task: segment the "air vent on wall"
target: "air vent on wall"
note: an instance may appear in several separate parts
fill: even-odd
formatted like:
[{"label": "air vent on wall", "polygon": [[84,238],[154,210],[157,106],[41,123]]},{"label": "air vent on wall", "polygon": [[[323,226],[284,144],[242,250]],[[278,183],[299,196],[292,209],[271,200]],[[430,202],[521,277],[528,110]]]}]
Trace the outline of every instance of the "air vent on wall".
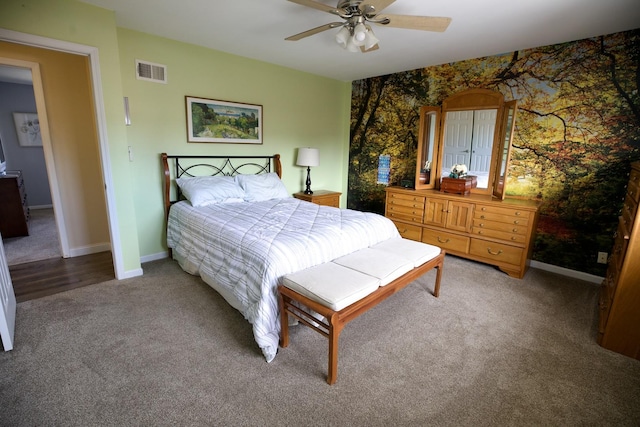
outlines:
[{"label": "air vent on wall", "polygon": [[137,60],[136,58],[136,75],[137,79],[151,81],[161,83],[167,83],[167,79],[166,66],[161,64],[151,63],[152,62]]}]

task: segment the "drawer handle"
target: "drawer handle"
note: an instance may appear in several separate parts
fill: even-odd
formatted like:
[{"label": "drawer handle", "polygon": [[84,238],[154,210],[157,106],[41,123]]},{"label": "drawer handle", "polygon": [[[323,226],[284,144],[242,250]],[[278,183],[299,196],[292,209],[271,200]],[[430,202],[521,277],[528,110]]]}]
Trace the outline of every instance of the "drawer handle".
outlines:
[{"label": "drawer handle", "polygon": [[513,228],[512,232],[513,231],[514,232],[518,232],[518,229],[517,228]]},{"label": "drawer handle", "polygon": [[480,227],[484,227],[484,223],[480,223],[479,226]]},{"label": "drawer handle", "polygon": [[483,231],[482,230],[478,230],[478,234],[481,235],[483,234]]},{"label": "drawer handle", "polygon": [[499,255],[504,251],[500,250],[499,250],[496,252],[495,253],[491,251],[491,248],[487,248],[488,253],[492,255]]},{"label": "drawer handle", "polygon": [[482,215],[481,214],[480,219],[485,219],[485,217],[486,216]]},{"label": "drawer handle", "polygon": [[486,207],[482,207],[481,209],[482,211],[486,211]]},{"label": "drawer handle", "polygon": [[512,236],[511,239],[513,241],[515,241],[517,238],[514,236]]},{"label": "drawer handle", "polygon": [[520,223],[518,220],[514,220],[513,223],[517,225]]},{"label": "drawer handle", "polygon": [[439,243],[446,243],[450,242],[450,239],[447,238],[445,241],[441,240],[441,239],[438,235],[437,239]]},{"label": "drawer handle", "polygon": [[446,213],[450,213],[450,211],[446,209],[442,209],[442,212]]},{"label": "drawer handle", "polygon": [[520,216],[522,214],[518,211],[516,211],[515,214],[516,216]]}]

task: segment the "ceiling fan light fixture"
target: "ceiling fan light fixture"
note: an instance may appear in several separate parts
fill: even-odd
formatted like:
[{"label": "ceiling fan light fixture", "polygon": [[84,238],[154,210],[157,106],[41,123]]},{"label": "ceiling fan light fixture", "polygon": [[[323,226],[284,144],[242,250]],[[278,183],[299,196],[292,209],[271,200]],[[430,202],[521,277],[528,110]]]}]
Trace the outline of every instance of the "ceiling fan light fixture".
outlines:
[{"label": "ceiling fan light fixture", "polygon": [[347,50],[351,52],[360,52],[359,44],[358,46],[354,41],[354,37],[349,37],[347,44],[345,48]]},{"label": "ceiling fan light fixture", "polygon": [[364,24],[360,23],[359,23],[354,27],[353,42],[358,46],[362,46],[365,44],[365,40],[367,36],[367,29]]},{"label": "ceiling fan light fixture", "polygon": [[336,35],[336,40],[338,44],[342,47],[346,49],[349,40],[351,35],[349,30],[347,26],[343,26],[338,32]]},{"label": "ceiling fan light fixture", "polygon": [[379,41],[379,40],[374,34],[372,30],[368,26],[364,43],[365,50],[368,50],[374,47]]}]

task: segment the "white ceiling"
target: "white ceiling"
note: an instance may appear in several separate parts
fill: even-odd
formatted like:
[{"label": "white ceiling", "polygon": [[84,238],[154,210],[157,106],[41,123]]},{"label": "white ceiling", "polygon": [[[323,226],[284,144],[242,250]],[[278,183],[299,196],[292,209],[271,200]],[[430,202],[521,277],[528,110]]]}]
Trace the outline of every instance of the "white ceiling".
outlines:
[{"label": "white ceiling", "polygon": [[[378,50],[364,54],[347,52],[335,43],[335,34],[339,29],[332,29],[294,42],[283,40],[289,36],[327,23],[341,21],[338,16],[283,0],[81,0],[87,3],[115,11],[115,19],[118,26],[238,55],[344,81],[350,81],[463,60],[493,55],[640,28],[640,8],[637,0],[398,0],[383,11],[394,14],[452,17],[452,21],[446,32],[440,33],[375,26],[373,30],[380,41]],[[316,0],[335,7],[337,0]],[[156,58],[140,58],[152,61]]]},{"label": "white ceiling", "polygon": [[[378,50],[364,54],[348,52],[337,45],[334,35],[339,29],[332,29],[295,42],[283,40],[288,36],[335,21],[341,21],[338,16],[283,0],[81,0],[114,11],[118,26],[210,48],[344,81],[349,81],[468,59],[476,58],[640,28],[640,7],[636,0],[398,0],[383,11],[394,14],[452,17],[452,21],[446,32],[440,33],[372,26],[380,41]],[[316,0],[332,6],[337,5],[337,0]],[[155,58],[142,58],[151,61]]]},{"label": "white ceiling", "polygon": [[4,82],[18,84],[26,84],[31,85],[32,81],[31,70],[29,69],[23,68],[4,65],[0,65],[0,82]]}]

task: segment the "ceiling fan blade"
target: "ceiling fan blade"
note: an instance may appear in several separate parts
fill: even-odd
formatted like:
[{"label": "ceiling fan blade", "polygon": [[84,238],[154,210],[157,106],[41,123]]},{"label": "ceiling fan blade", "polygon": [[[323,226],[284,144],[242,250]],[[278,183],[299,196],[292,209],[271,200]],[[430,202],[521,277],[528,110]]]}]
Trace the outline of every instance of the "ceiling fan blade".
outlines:
[{"label": "ceiling fan blade", "polygon": [[312,0],[288,0],[288,1],[305,6],[319,10],[337,15],[339,15],[339,12],[343,12],[343,10]]},{"label": "ceiling fan blade", "polygon": [[379,49],[379,45],[376,43],[374,46],[368,49],[365,48],[365,46],[361,46],[360,48],[362,53],[365,53],[374,51]]},{"label": "ceiling fan blade", "polygon": [[366,7],[366,5],[369,5],[374,7],[376,13],[379,13],[386,8],[396,1],[397,0],[366,0],[361,4],[361,8]]},{"label": "ceiling fan blade", "polygon": [[292,41],[296,41],[306,37],[308,37],[324,31],[344,25],[344,22],[335,22],[327,24],[293,35],[288,37],[284,40]]},{"label": "ceiling fan blade", "polygon": [[443,32],[448,28],[452,18],[444,17],[414,16],[406,15],[380,14],[376,16],[376,19],[381,19],[388,18],[390,22],[386,24],[380,23],[378,24],[390,27],[409,29],[428,31]]}]

